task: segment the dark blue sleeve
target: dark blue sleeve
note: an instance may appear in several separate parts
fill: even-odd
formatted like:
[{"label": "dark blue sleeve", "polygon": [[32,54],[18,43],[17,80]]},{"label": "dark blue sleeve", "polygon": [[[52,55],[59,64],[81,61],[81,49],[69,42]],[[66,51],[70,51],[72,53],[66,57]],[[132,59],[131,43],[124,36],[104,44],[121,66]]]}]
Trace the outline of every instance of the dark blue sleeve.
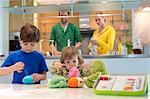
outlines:
[{"label": "dark blue sleeve", "polygon": [[42,65],[40,72],[42,73],[43,72],[47,72],[48,70],[45,60],[44,56],[42,54],[41,61],[41,67]]},{"label": "dark blue sleeve", "polygon": [[8,67],[14,64],[13,60],[13,56],[14,55],[10,54],[9,55],[4,62],[1,67]]}]

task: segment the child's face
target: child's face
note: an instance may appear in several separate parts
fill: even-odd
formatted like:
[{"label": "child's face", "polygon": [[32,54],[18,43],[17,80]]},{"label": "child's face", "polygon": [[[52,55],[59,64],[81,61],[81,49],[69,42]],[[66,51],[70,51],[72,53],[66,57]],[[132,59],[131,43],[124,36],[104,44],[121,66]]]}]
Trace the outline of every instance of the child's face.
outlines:
[{"label": "child's face", "polygon": [[65,65],[68,70],[69,70],[73,67],[77,67],[78,65],[78,57],[76,56],[74,57],[71,58],[73,59],[65,60],[64,61]]},{"label": "child's face", "polygon": [[35,48],[36,42],[26,42],[20,41],[20,45],[23,51],[27,52],[31,52],[35,50]]}]

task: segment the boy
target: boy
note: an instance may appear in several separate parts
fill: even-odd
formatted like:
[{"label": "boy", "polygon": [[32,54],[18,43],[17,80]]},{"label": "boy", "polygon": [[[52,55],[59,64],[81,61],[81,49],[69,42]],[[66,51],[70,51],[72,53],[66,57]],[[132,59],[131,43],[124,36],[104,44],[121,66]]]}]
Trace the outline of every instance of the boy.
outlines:
[{"label": "boy", "polygon": [[20,41],[21,50],[18,50],[11,53],[9,55],[2,65],[2,67],[9,67],[19,62],[22,62],[24,64],[24,68],[22,72],[14,72],[12,84],[13,83],[23,84],[22,80],[25,76],[30,75],[31,75],[33,79],[36,84],[39,84],[41,80],[45,80],[46,78],[46,73],[48,70],[45,60],[42,54],[36,51],[35,50],[35,45],[40,39],[40,35],[39,31],[35,26],[30,24],[27,24],[21,28],[20,32],[20,36],[19,43]]}]

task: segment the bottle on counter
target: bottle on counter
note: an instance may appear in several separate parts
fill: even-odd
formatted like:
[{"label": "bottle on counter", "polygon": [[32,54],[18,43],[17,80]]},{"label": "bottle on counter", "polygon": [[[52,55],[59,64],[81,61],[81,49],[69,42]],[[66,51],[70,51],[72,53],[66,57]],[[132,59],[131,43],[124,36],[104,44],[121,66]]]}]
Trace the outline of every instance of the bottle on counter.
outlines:
[{"label": "bottle on counter", "polygon": [[92,44],[90,50],[91,50],[90,55],[98,55],[98,51],[97,50],[98,46],[96,44]]},{"label": "bottle on counter", "polygon": [[141,43],[141,39],[137,38],[139,39],[136,39],[133,45],[133,50],[134,54],[142,54],[143,52],[143,48]]},{"label": "bottle on counter", "polygon": [[67,41],[67,46],[70,47],[71,45],[71,40],[69,38]]},{"label": "bottle on counter", "polygon": [[126,44],[122,45],[121,50],[121,54],[123,55],[127,55],[128,54],[126,45],[124,45]]}]

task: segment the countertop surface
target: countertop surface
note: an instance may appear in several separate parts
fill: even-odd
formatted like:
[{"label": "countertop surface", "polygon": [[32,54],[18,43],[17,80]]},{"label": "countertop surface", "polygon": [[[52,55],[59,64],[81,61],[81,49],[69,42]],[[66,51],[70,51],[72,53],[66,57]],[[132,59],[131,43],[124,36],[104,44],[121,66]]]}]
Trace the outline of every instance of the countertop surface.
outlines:
[{"label": "countertop surface", "polygon": [[[83,55],[81,56],[85,59],[93,59],[96,58],[94,59],[99,58],[150,58],[150,57],[149,53],[148,55],[144,54],[130,54],[126,55],[101,55],[97,56],[87,55]],[[45,56],[45,59],[59,59],[60,56]]]},{"label": "countertop surface", "polygon": [[136,96],[138,97],[132,96],[114,96],[100,95],[96,95],[93,90],[92,88],[63,88],[51,89],[47,87],[48,86],[43,84],[37,85],[30,85],[8,84],[0,84],[0,99],[43,99],[41,98],[46,99],[148,99],[147,93],[145,96]]},{"label": "countertop surface", "polygon": [[[97,56],[87,55],[83,55],[81,56],[85,59],[91,59],[104,58],[150,58],[150,54],[129,54],[127,55],[101,55]],[[45,56],[45,59],[58,59],[61,57],[59,56]],[[7,56],[3,57],[0,57],[0,60],[5,60]]]}]

